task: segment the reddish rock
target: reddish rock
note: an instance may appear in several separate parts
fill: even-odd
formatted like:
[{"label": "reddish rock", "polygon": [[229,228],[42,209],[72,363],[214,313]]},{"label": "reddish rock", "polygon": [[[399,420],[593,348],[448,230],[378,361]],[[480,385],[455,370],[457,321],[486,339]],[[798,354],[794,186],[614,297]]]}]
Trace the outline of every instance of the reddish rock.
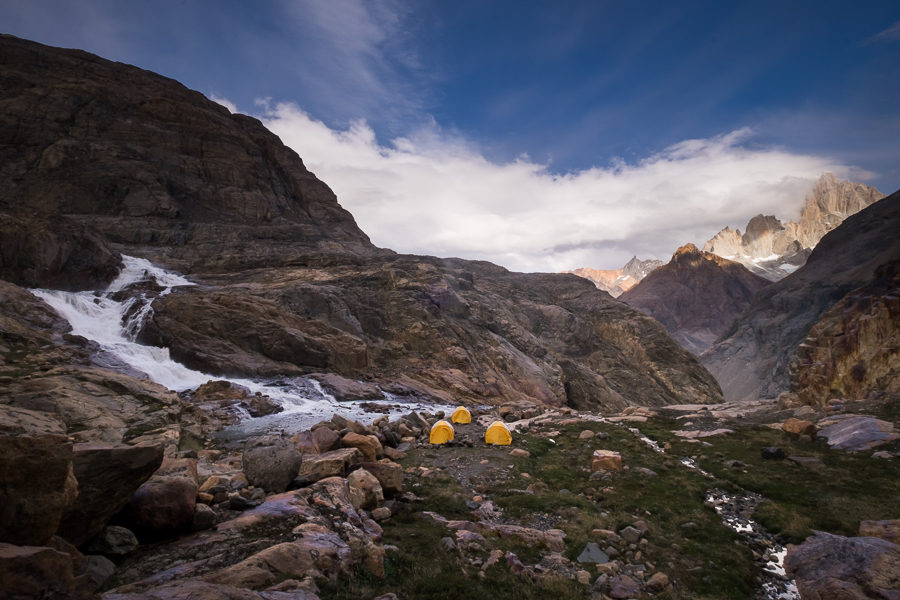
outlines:
[{"label": "reddish rock", "polygon": [[598,472],[621,471],[623,467],[620,453],[608,450],[595,450],[592,456],[591,472]]},{"label": "reddish rock", "polygon": [[816,435],[817,429],[814,423],[810,421],[794,418],[790,418],[782,424],[782,430],[794,436],[808,435],[814,438]]},{"label": "reddish rock", "polygon": [[374,475],[364,469],[358,469],[350,474],[347,478],[348,485],[350,486],[351,500],[355,508],[361,508],[370,510],[378,506],[384,499],[383,491],[380,483]]},{"label": "reddish rock", "polygon": [[42,545],[55,534],[64,515],[74,503],[77,495],[77,484],[72,467],[73,448],[59,422],[39,412],[0,405],[0,540],[23,545]]},{"label": "reddish rock", "polygon": [[195,482],[186,477],[165,476],[152,478],[138,488],[127,507],[128,525],[139,537],[151,539],[169,536],[192,530],[198,488]]},{"label": "reddish rock", "polygon": [[358,448],[363,454],[364,460],[369,461],[374,461],[383,455],[383,449],[381,444],[377,437],[373,435],[362,435],[352,432],[347,432],[340,441],[345,448]]},{"label": "reddish rock", "polygon": [[73,561],[70,555],[50,547],[22,546],[0,543],[0,597],[11,600],[31,600],[41,598],[56,599],[77,599],[90,597],[89,592],[76,582],[73,567]]}]

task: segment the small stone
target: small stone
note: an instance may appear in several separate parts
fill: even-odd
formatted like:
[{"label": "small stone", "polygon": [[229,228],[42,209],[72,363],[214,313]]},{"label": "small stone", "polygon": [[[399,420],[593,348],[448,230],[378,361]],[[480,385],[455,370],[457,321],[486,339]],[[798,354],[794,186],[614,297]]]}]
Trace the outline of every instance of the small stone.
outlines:
[{"label": "small stone", "polygon": [[622,458],[619,452],[608,450],[595,450],[592,457],[591,472],[598,472],[622,471]]},{"label": "small stone", "polygon": [[633,544],[638,542],[642,536],[642,532],[638,529],[631,526],[626,526],[619,531],[619,535],[627,542]]},{"label": "small stone", "polygon": [[94,553],[107,555],[122,556],[128,554],[137,548],[139,544],[137,539],[133,532],[124,527],[112,525],[104,528],[90,543],[87,547],[87,551]]},{"label": "small stone", "polygon": [[196,504],[193,521],[193,529],[196,531],[211,529],[215,525],[216,519],[216,513],[212,508],[205,504]]},{"label": "small stone", "polygon": [[636,580],[626,575],[619,575],[610,581],[611,588],[609,594],[610,598],[625,600],[623,599],[635,598],[640,595],[640,585]]},{"label": "small stone", "polygon": [[589,430],[584,430],[579,434],[578,439],[581,440],[589,440],[595,437],[595,433],[593,431]]},{"label": "small stone", "polygon": [[591,581],[591,575],[589,571],[583,570],[579,570],[576,574],[576,579],[580,584],[585,585],[590,585]]},{"label": "small stone", "polygon": [[593,542],[588,542],[577,558],[577,561],[581,563],[605,563],[609,562],[609,556],[601,550],[597,544]]},{"label": "small stone", "polygon": [[520,448],[516,448],[510,451],[509,455],[515,457],[530,457],[530,452],[526,450]]},{"label": "small stone", "polygon": [[786,455],[783,449],[779,447],[763,447],[761,450],[761,457],[766,460],[777,460],[784,459]]},{"label": "small stone", "polygon": [[386,519],[391,516],[391,512],[389,508],[385,507],[379,507],[371,511],[372,517],[377,521],[381,521]]}]

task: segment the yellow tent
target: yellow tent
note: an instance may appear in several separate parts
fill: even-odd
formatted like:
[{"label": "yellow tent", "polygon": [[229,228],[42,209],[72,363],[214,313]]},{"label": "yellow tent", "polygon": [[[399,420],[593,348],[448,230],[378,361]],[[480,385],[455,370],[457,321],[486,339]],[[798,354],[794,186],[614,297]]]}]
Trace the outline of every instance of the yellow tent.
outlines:
[{"label": "yellow tent", "polygon": [[439,420],[433,425],[431,429],[429,442],[432,444],[443,444],[454,439],[454,431],[452,425],[443,420]]},{"label": "yellow tent", "polygon": [[453,413],[451,419],[452,423],[457,423],[466,424],[471,423],[471,415],[469,411],[463,406],[459,406]]},{"label": "yellow tent", "polygon": [[505,424],[500,421],[494,421],[488,428],[485,435],[485,442],[489,444],[504,445],[511,445],[511,433]]}]

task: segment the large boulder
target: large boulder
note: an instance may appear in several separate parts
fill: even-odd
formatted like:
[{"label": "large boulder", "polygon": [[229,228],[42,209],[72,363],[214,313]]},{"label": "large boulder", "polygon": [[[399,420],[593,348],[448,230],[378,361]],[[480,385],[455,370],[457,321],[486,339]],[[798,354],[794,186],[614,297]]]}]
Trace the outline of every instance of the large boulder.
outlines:
[{"label": "large boulder", "polygon": [[77,484],[72,467],[73,448],[60,422],[44,413],[4,405],[0,405],[0,541],[23,545],[43,545],[54,535],[64,515],[74,503],[77,495]]},{"label": "large boulder", "polygon": [[78,484],[79,497],[63,518],[59,528],[59,535],[78,547],[101,532],[108,521],[128,504],[135,492],[160,466],[163,458],[163,449],[159,446],[138,447],[123,445],[95,444],[76,444],[74,448],[73,468]]},{"label": "large boulder", "polygon": [[848,538],[821,532],[817,532],[799,546],[789,545],[784,564],[786,571],[794,576],[800,593],[804,600],[857,600],[872,599],[891,600],[898,597],[897,592],[900,587],[900,546],[879,538],[867,537]]},{"label": "large boulder", "polygon": [[348,472],[350,465],[357,464],[362,461],[362,453],[356,448],[343,448],[316,455],[307,455],[301,464],[298,473],[299,478],[309,481],[317,481],[328,477],[343,476]]},{"label": "large boulder", "polygon": [[381,444],[377,437],[373,435],[361,435],[351,431],[347,433],[342,437],[341,442],[344,447],[350,447],[357,448],[362,452],[363,456],[366,461],[374,461],[383,455],[383,449]]},{"label": "large boulder", "polygon": [[849,451],[859,451],[868,450],[900,438],[900,434],[895,429],[892,423],[869,416],[863,415],[847,415],[828,417],[819,421],[819,436],[827,439],[829,446],[837,449]]},{"label": "large boulder", "polygon": [[374,475],[364,469],[357,469],[347,476],[347,481],[350,487],[351,501],[354,507],[370,510],[378,506],[384,499],[383,491],[380,483]]},{"label": "large boulder", "polygon": [[250,484],[263,489],[268,492],[280,493],[286,490],[292,480],[296,477],[301,464],[301,453],[287,437],[270,435],[257,438],[247,442],[243,456],[243,470]]},{"label": "large boulder", "polygon": [[153,476],[137,489],[124,512],[125,522],[141,539],[159,539],[192,530],[198,488],[197,483],[188,476]]},{"label": "large boulder", "polygon": [[7,600],[32,600],[40,598],[52,598],[66,599],[87,598],[88,594],[76,584],[73,566],[73,561],[70,555],[50,547],[40,546],[17,546],[0,542],[0,596]]},{"label": "large boulder", "polygon": [[383,491],[386,496],[393,496],[403,491],[403,471],[401,465],[388,459],[382,459],[375,462],[365,462],[361,464],[362,468],[371,473],[377,478],[382,487]]}]

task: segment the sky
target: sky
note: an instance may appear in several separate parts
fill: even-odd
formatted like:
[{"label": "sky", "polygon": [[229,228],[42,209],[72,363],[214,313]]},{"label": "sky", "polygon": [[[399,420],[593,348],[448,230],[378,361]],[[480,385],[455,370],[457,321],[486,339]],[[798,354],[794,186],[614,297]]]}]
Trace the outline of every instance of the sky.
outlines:
[{"label": "sky", "polygon": [[519,271],[558,271],[582,267],[619,268],[631,257],[667,259],[684,242],[700,245],[724,226],[741,227],[758,212],[794,219],[815,179],[826,170],[890,193],[900,188],[900,6],[896,0],[689,1],[367,0],[80,0],[0,0],[0,31],[56,46],[76,47],[169,76],[237,111],[258,117],[300,155],[311,170],[327,183],[375,244],[402,252],[488,260]]}]

